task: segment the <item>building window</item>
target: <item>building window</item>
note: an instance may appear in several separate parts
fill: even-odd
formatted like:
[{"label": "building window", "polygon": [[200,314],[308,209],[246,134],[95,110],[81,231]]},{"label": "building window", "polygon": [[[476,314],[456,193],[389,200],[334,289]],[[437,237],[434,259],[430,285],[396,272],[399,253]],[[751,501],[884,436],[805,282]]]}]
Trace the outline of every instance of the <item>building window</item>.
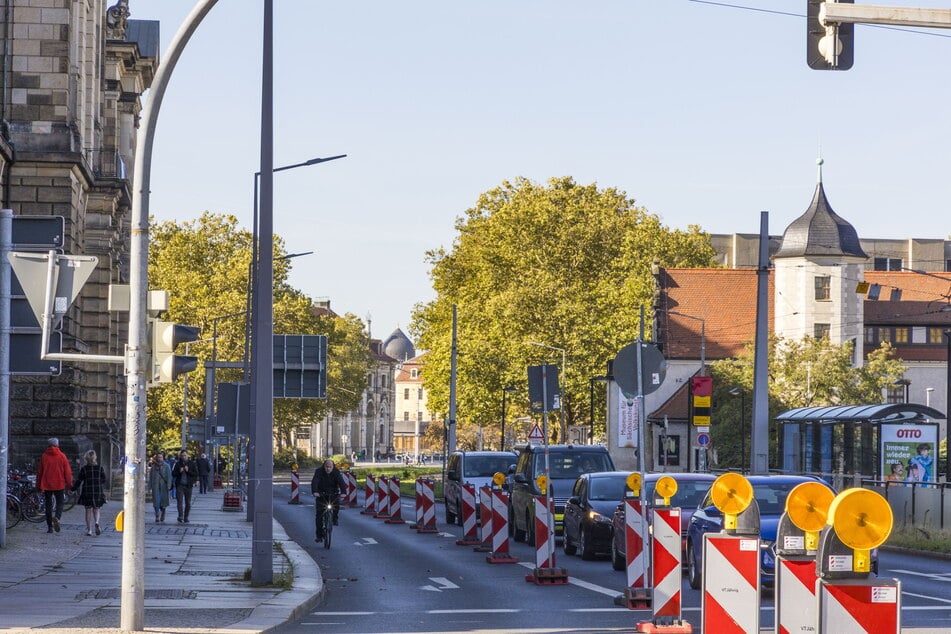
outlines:
[{"label": "building window", "polygon": [[367,378],[368,382],[368,386],[372,388],[374,384],[374,376],[375,375],[369,374]]},{"label": "building window", "polygon": [[404,411],[403,420],[405,421],[409,421],[409,413],[408,411]]},{"label": "building window", "polygon": [[417,368],[414,368],[410,370],[411,379],[417,379],[418,377],[418,372],[419,372]]},{"label": "building window", "polygon": [[893,342],[896,344],[906,344],[910,343],[910,329],[907,327],[896,327],[894,330],[894,335]]},{"label": "building window", "polygon": [[381,387],[386,389],[387,385],[387,376],[384,374],[385,375],[381,375]]},{"label": "building window", "polygon": [[830,324],[826,323],[814,323],[814,329],[815,339],[828,339],[830,335]]},{"label": "building window", "polygon": [[423,390],[420,388],[417,393],[417,400],[422,400],[423,396]]},{"label": "building window", "polygon": [[831,300],[831,276],[815,276],[815,299],[821,301]]},{"label": "building window", "polygon": [[404,388],[404,400],[408,400],[409,398],[409,388]]},{"label": "building window", "polygon": [[876,327],[879,342],[885,342],[892,343],[892,333],[890,328],[884,327]]},{"label": "building window", "polygon": [[874,258],[874,270],[879,271],[898,271],[902,270],[902,258],[887,258],[883,257],[881,258]]},{"label": "building window", "polygon": [[876,333],[876,327],[864,327],[864,340],[866,344],[877,344]]},{"label": "building window", "polygon": [[945,340],[943,334],[945,329],[942,327],[928,327],[928,336],[927,343],[932,344],[943,344]]},{"label": "building window", "polygon": [[417,414],[417,420],[418,422],[422,422],[423,420],[423,415],[422,411],[418,411]]}]

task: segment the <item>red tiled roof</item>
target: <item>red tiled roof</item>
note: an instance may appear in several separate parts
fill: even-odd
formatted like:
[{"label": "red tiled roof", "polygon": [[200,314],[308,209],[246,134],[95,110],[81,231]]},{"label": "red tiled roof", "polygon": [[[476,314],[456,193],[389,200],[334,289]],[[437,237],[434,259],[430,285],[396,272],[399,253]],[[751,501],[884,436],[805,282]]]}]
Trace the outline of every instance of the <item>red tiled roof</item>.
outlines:
[{"label": "red tiled roof", "polygon": [[[706,360],[720,359],[738,356],[747,342],[751,342],[755,336],[757,277],[755,269],[670,268],[661,270],[662,292],[656,303],[657,310],[681,313],[697,319],[658,312],[659,333],[665,356],[669,359],[699,359],[701,326],[699,319],[703,320]],[[774,278],[771,271],[768,281],[768,331],[773,332],[773,310]]]},{"label": "red tiled roof", "polygon": [[908,271],[865,271],[864,278],[866,282],[882,286],[881,298],[888,298],[891,289],[898,289],[902,291],[901,299],[904,303],[908,301],[939,302],[948,303],[951,292],[951,273],[937,272],[925,275]]}]

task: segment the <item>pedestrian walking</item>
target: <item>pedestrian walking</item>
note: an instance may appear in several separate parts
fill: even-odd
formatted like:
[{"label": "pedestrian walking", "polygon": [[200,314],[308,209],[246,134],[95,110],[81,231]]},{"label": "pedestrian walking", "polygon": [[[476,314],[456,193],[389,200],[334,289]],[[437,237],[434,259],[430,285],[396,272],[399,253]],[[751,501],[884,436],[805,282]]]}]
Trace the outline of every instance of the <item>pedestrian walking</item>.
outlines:
[{"label": "pedestrian walking", "polygon": [[190,459],[187,451],[182,450],[172,470],[172,479],[175,485],[178,516],[178,523],[189,523],[189,514],[191,509],[192,489],[198,478],[198,470],[195,461]]},{"label": "pedestrian walking", "polygon": [[171,469],[168,464],[164,459],[164,452],[158,452],[154,457],[151,469],[149,473],[149,487],[152,497],[156,523],[160,523],[165,521],[166,508],[170,505],[170,493],[172,486],[172,478]]},{"label": "pedestrian walking", "polygon": [[200,490],[200,494],[206,494],[210,488],[212,468],[211,464],[206,454],[202,453],[196,461],[198,472],[198,479]]},{"label": "pedestrian walking", "polygon": [[78,471],[75,482],[72,487],[72,491],[79,491],[78,502],[85,507],[86,535],[91,536],[94,530],[97,536],[101,534],[100,521],[101,507],[106,504],[105,489],[107,484],[106,475],[102,467],[97,463],[97,456],[95,450],[89,450],[84,455],[84,464]]},{"label": "pedestrian walking", "polygon": [[37,487],[44,492],[45,510],[45,515],[49,533],[61,531],[60,521],[63,509],[65,489],[72,485],[73,478],[69,460],[59,448],[59,438],[52,437],[48,439],[48,446],[40,458],[37,470]]}]

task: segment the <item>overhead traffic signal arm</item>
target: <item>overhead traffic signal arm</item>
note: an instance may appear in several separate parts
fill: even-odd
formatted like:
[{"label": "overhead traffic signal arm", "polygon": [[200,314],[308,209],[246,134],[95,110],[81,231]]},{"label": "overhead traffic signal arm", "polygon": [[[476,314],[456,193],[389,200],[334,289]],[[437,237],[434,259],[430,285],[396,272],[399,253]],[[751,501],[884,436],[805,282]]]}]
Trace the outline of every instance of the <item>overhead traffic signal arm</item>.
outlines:
[{"label": "overhead traffic signal arm", "polygon": [[852,0],[825,1],[821,0],[807,0],[807,63],[812,69],[827,70],[848,70],[853,64],[854,24],[858,23],[926,28],[951,28],[951,9],[912,8],[864,5],[855,5]]},{"label": "overhead traffic signal arm", "polygon": [[151,357],[149,365],[149,384],[156,384],[173,382],[178,375],[195,370],[198,364],[198,357],[192,356],[175,354],[175,350],[179,345],[195,341],[201,336],[199,327],[173,323],[156,319],[151,321]]}]

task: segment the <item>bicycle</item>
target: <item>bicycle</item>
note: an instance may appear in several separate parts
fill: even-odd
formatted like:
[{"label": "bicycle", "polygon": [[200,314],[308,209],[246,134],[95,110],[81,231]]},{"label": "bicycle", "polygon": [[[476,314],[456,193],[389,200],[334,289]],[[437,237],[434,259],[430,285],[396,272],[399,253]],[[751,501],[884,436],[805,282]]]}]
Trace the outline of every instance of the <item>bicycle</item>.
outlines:
[{"label": "bicycle", "polygon": [[329,549],[331,545],[332,535],[334,524],[333,520],[335,503],[341,498],[324,495],[319,495],[317,504],[323,505],[323,510],[321,518],[321,524],[323,539],[323,544],[325,549]]},{"label": "bicycle", "polygon": [[22,509],[19,499],[12,493],[8,492],[6,496],[6,529],[8,530],[17,525],[22,518]]}]

